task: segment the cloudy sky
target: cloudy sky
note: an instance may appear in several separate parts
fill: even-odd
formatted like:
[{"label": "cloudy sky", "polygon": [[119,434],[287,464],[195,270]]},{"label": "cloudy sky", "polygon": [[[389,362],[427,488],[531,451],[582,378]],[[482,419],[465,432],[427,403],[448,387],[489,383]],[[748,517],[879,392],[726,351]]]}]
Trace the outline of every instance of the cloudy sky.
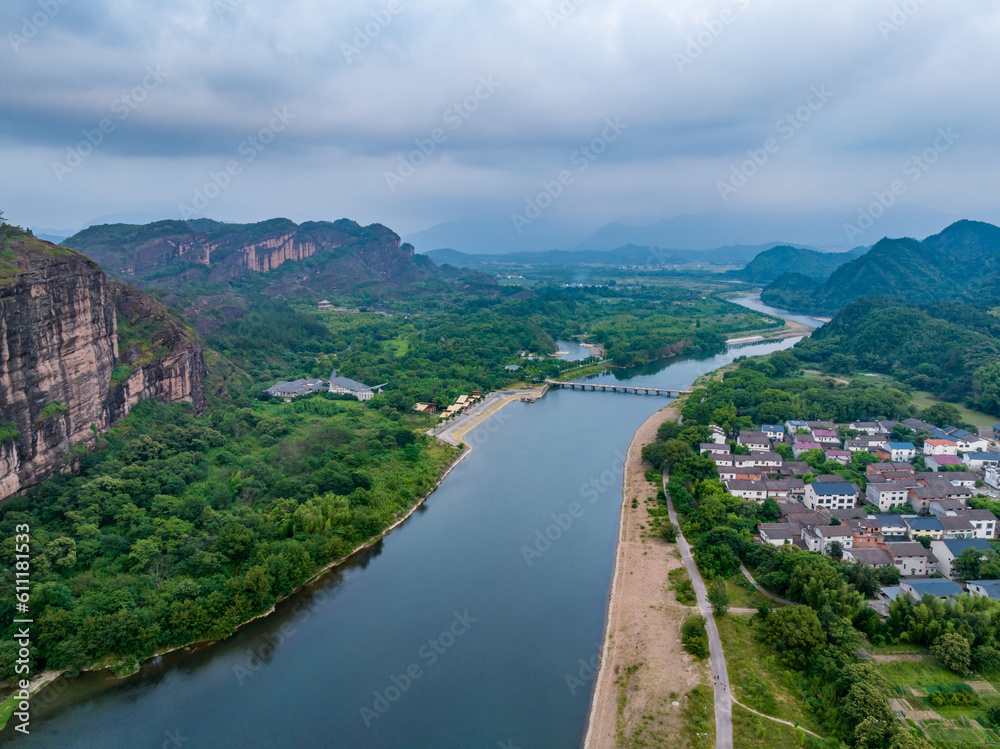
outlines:
[{"label": "cloudy sky", "polygon": [[612,220],[644,224],[686,214],[720,217],[766,216],[778,223],[812,215],[829,222],[831,235],[855,224],[874,242],[863,215],[998,217],[1000,189],[998,108],[1000,9],[994,3],[933,0],[839,0],[835,4],[781,0],[452,0],[341,0],[4,0],[0,52],[0,208],[17,224],[73,230],[100,216],[179,217],[189,212],[228,221],[336,219],[384,223],[404,235],[464,217],[519,218],[584,234]]}]

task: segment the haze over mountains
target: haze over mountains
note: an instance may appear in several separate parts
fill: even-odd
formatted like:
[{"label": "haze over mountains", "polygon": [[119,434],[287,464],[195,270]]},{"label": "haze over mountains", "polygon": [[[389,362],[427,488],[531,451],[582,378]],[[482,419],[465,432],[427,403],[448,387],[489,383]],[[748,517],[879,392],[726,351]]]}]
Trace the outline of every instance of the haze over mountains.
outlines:
[{"label": "haze over mountains", "polygon": [[922,241],[911,239],[882,239],[867,253],[838,267],[826,280],[817,280],[791,268],[763,291],[762,299],[769,304],[806,312],[829,314],[862,297],[873,296],[895,297],[910,302],[929,302],[935,300],[960,300],[975,304],[988,303],[1000,297],[1000,228],[988,223],[963,220]]},{"label": "haze over mountains", "polygon": [[786,214],[771,212],[738,213],[717,211],[698,215],[682,215],[647,223],[620,220],[599,226],[591,231],[582,231],[579,224],[569,225],[543,217],[518,232],[508,216],[464,217],[403,236],[422,253],[445,248],[469,254],[499,254],[552,250],[609,251],[630,245],[678,250],[707,250],[730,246],[773,246],[781,244],[810,247],[827,251],[846,251],[863,244],[872,244],[884,236],[924,237],[938,232],[961,217],[912,205],[898,205],[889,210],[873,225],[859,235],[852,231],[849,237],[844,227],[857,220],[855,215],[838,211]]}]

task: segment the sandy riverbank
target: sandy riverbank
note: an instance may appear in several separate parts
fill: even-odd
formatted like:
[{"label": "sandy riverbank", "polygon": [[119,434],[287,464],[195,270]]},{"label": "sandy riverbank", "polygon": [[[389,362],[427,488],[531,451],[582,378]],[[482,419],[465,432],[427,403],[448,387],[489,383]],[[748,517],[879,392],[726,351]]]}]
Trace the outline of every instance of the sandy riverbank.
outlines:
[{"label": "sandy riverbank", "polygon": [[[694,608],[678,604],[668,586],[668,572],[682,566],[675,544],[669,544],[654,536],[648,527],[647,498],[656,496],[659,487],[646,481],[641,458],[642,446],[654,441],[659,424],[679,416],[676,401],[649,418],[636,432],[628,450],[624,475],[622,511],[614,574],[600,668],[593,698],[585,743],[585,749],[613,749],[641,730],[647,738],[652,734],[678,742],[682,724],[683,695],[708,678],[706,663],[694,664],[684,652],[679,641],[681,624],[686,617],[697,612]],[[682,702],[678,708],[671,705],[674,701]],[[638,499],[637,507],[632,507],[632,499]]]}]

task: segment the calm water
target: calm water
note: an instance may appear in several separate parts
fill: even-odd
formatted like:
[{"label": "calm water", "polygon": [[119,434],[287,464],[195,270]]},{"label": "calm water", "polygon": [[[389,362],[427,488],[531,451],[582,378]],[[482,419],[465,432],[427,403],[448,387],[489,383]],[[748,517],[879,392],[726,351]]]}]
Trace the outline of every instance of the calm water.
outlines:
[{"label": "calm water", "polygon": [[577,341],[556,340],[556,344],[559,351],[568,352],[558,358],[568,361],[579,361],[585,359],[591,355],[590,352]]},{"label": "calm water", "polygon": [[[228,640],[193,653],[171,654],[124,681],[90,673],[35,697],[31,736],[24,739],[7,727],[0,742],[19,747],[170,748],[283,747],[490,749],[507,745],[553,749],[581,745],[594,681],[584,669],[584,686],[571,689],[566,681],[599,652],[614,561],[621,498],[622,456],[637,426],[669,401],[663,397],[555,390],[534,404],[513,403],[469,436],[477,449],[458,466],[418,512],[382,542]],[[684,389],[698,376],[741,356],[787,348],[796,338],[695,360],[673,360],[668,365],[601,376]]]},{"label": "calm water", "polygon": [[789,320],[795,321],[809,326],[815,328],[822,326],[823,322],[813,317],[802,315],[794,314],[787,311],[769,306],[761,302],[759,295],[744,295],[740,296],[729,297],[728,300],[752,310],[769,314]]}]

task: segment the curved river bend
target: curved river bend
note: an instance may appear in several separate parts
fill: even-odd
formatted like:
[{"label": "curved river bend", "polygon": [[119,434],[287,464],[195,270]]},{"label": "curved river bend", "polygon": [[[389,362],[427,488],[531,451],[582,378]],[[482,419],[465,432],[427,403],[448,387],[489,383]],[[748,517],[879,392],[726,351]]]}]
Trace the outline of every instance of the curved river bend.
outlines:
[{"label": "curved river bend", "polygon": [[[662,397],[555,390],[534,404],[512,403],[468,436],[475,448],[410,519],[381,542],[222,643],[157,659],[129,679],[115,680],[100,672],[61,682],[33,699],[32,734],[23,738],[8,726],[0,740],[15,747],[92,747],[96,749],[283,747],[494,749],[498,746],[561,748],[581,745],[593,686],[592,670],[601,644],[614,561],[621,498],[622,457],[638,425],[669,401]],[[675,359],[664,366],[600,376],[665,387],[684,389],[699,376],[739,357],[788,348],[797,338],[738,349],[701,360]]]}]

